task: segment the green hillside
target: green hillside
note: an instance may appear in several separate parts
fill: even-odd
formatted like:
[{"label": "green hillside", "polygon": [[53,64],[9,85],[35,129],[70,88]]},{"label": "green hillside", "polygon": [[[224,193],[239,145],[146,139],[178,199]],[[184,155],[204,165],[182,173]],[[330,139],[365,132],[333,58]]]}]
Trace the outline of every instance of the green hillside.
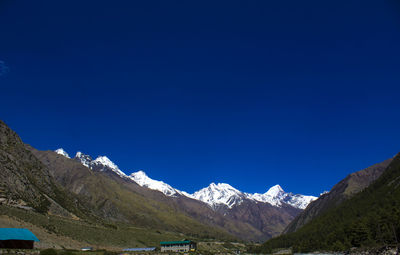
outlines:
[{"label": "green hillside", "polygon": [[268,241],[259,248],[254,249],[258,252],[270,252],[277,248],[292,247],[295,252],[305,252],[326,250],[327,251],[341,251],[350,249],[352,247],[370,248],[388,245],[397,245],[400,235],[400,155],[398,154],[380,177],[372,184],[367,188],[350,199],[345,201],[337,207],[329,210],[325,213],[310,222],[294,233],[286,234]]}]

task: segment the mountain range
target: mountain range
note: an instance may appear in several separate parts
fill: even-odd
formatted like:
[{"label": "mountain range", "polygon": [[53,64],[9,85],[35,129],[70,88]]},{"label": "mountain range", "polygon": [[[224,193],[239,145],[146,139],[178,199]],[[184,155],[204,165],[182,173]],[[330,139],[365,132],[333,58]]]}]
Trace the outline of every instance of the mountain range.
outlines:
[{"label": "mountain range", "polygon": [[[174,197],[179,195],[198,200],[207,204],[214,209],[218,207],[224,206],[231,209],[235,206],[239,205],[246,199],[258,203],[267,203],[276,207],[282,207],[282,205],[288,205],[298,209],[305,209],[310,202],[314,201],[318,197],[287,193],[282,189],[280,185],[276,185],[272,187],[266,192],[262,194],[258,193],[251,194],[240,191],[228,184],[224,183],[211,183],[209,186],[190,194],[184,191],[181,191],[162,181],[151,179],[145,172],[141,170],[128,175],[119,169],[119,167],[106,156],[100,156],[93,160],[92,157],[81,152],[77,152],[73,159],[79,162],[83,165],[95,171],[112,171],[122,178],[133,181],[139,185],[150,189],[159,191],[168,196]],[[70,158],[67,152],[64,149],[60,148],[54,152],[67,158]]]},{"label": "mountain range", "polygon": [[[124,173],[121,169],[106,156],[99,156],[94,159],[91,156],[78,151],[73,159],[70,158],[67,152],[60,148],[54,152],[65,158],[79,163],[94,172],[104,173],[118,182],[124,182],[135,184],[147,190],[153,190],[162,195],[163,201],[168,201],[168,203],[178,203],[179,209],[206,224],[216,225],[223,228],[238,238],[250,241],[261,241],[272,237],[278,235],[295,216],[305,208],[307,204],[317,198],[312,196],[296,195],[284,192],[280,186],[276,185],[263,194],[256,193],[252,194],[239,191],[228,184],[220,183],[219,184],[211,183],[209,186],[191,194],[177,189],[162,181],[154,180],[147,176],[145,172],[141,170],[128,175]],[[47,158],[52,153],[48,151],[46,152],[36,152],[37,158],[42,158],[45,153]],[[199,213],[199,207],[203,208],[204,212]],[[57,167],[54,165],[49,168]]]}]

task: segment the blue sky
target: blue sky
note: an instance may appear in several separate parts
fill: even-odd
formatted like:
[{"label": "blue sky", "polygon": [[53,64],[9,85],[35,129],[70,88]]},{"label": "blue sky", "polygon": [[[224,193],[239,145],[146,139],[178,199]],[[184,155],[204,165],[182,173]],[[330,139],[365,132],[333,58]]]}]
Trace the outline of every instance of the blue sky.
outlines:
[{"label": "blue sky", "polygon": [[37,1],[1,0],[0,5],[0,58],[2,70],[0,78],[0,117],[28,143],[41,150],[51,150],[62,147],[73,156],[78,150],[93,156],[106,155],[127,173],[143,169],[154,179],[162,180],[181,190],[192,192],[206,186],[211,182],[226,182],[245,192],[264,192],[271,186],[279,183],[286,191],[316,195],[330,188],[348,174],[390,157],[400,151],[399,115],[400,103],[400,4],[396,1],[345,0],[331,1],[111,1]]}]

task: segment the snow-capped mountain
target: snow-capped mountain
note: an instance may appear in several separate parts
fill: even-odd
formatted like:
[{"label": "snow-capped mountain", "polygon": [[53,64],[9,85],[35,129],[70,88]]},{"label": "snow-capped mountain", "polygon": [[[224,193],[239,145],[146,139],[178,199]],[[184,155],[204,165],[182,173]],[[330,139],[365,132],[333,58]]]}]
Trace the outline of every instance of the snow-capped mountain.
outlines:
[{"label": "snow-capped mountain", "polygon": [[252,194],[248,193],[246,195],[249,199],[254,200],[260,202],[269,203],[272,205],[277,206],[281,206],[284,199],[287,195],[281,187],[280,185],[276,185],[272,187],[264,194],[256,193]]},{"label": "snow-capped mountain", "polygon": [[318,198],[313,196],[295,195],[291,193],[287,193],[278,185],[271,187],[267,192],[263,194],[257,193],[252,194],[250,193],[244,193],[232,187],[231,185],[222,183],[214,184],[216,183],[211,183],[209,186],[198,191],[191,195],[190,197],[204,202],[208,204],[213,208],[220,206],[226,206],[231,209],[235,206],[240,205],[243,201],[245,199],[251,200],[256,202],[267,203],[277,207],[281,207],[284,204],[290,205],[296,208],[305,209],[309,203]]},{"label": "snow-capped mountain", "polygon": [[180,191],[165,183],[161,181],[154,180],[148,177],[145,172],[141,170],[142,171],[135,172],[130,175],[129,174],[129,178],[138,184],[143,187],[146,187],[150,189],[159,191],[163,193],[168,196],[175,196],[178,194],[182,195],[184,193]]},{"label": "snow-capped mountain", "polygon": [[283,204],[288,204],[296,208],[305,209],[310,202],[314,201],[318,197],[301,195],[299,194],[287,193],[282,189],[280,185],[275,185],[269,189],[266,193],[262,194],[258,193],[250,194],[248,193],[246,194],[248,198],[259,202],[269,203],[272,205],[280,207]]},{"label": "snow-capped mountain", "polygon": [[68,154],[63,148],[58,148],[60,149],[55,150],[56,153],[61,155],[67,158],[71,158],[70,157]]},{"label": "snow-capped mountain", "polygon": [[[214,209],[223,206],[231,209],[235,206],[239,206],[245,199],[259,203],[267,203],[276,207],[281,207],[286,204],[299,209],[305,209],[310,202],[314,201],[318,197],[289,193],[285,192],[278,184],[272,187],[265,193],[254,193],[254,194],[242,192],[228,184],[224,183],[211,183],[209,186],[191,194],[174,188],[168,184],[160,181],[149,178],[144,171],[137,171],[128,176],[114,163],[107,156],[100,156],[93,160],[92,157],[81,152],[77,152],[74,159],[90,169],[101,172],[110,171],[116,174],[122,178],[131,180],[139,185],[150,189],[159,191],[167,196],[174,197],[180,195],[204,202]],[[54,152],[69,158],[68,153],[61,148]]]},{"label": "snow-capped mountain", "polygon": [[100,156],[98,157],[90,163],[91,169],[96,169],[100,171],[105,171],[109,169],[110,170],[117,174],[121,177],[124,178],[128,178],[128,176],[118,168],[118,166],[111,161],[108,157],[104,156]]},{"label": "snow-capped mountain", "polygon": [[240,191],[234,188],[228,184],[222,183],[214,184],[216,183],[212,183],[207,187],[202,189],[189,196],[192,198],[205,202],[213,208],[215,208],[219,205],[224,205],[231,209],[235,205],[240,205],[244,198],[245,198],[244,194]]},{"label": "snow-capped mountain", "polygon": [[[74,159],[78,161],[83,165],[87,167],[92,170],[99,171],[105,171],[110,170],[118,175],[123,178],[128,178],[128,176],[118,168],[118,166],[111,161],[108,157],[104,156],[100,156],[93,160],[91,156],[78,151],[75,156]],[[68,158],[70,158],[66,152],[62,149],[60,148],[55,151],[55,152]]]}]

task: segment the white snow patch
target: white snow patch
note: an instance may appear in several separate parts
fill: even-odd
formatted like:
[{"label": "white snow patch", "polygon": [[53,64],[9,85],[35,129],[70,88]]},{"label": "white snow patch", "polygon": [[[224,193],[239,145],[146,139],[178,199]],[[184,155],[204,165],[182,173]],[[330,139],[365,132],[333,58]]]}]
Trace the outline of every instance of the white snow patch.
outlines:
[{"label": "white snow patch", "polygon": [[58,148],[60,149],[55,150],[56,153],[61,155],[67,158],[71,158],[70,157],[68,154],[63,148]]},{"label": "white snow patch", "polygon": [[184,195],[182,194],[187,194],[189,193],[178,191],[180,190],[175,189],[171,186],[161,181],[154,180],[148,177],[144,171],[140,170],[140,171],[132,173],[129,177],[132,181],[136,182],[139,186],[146,187],[150,189],[159,191],[163,193],[168,196],[176,196],[177,194]]},{"label": "white snow patch", "polygon": [[75,160],[76,159],[82,163],[80,164],[82,164],[87,167],[90,168],[91,168],[90,165],[92,161],[92,158],[88,155],[81,153],[83,152],[78,151],[75,156]]}]

